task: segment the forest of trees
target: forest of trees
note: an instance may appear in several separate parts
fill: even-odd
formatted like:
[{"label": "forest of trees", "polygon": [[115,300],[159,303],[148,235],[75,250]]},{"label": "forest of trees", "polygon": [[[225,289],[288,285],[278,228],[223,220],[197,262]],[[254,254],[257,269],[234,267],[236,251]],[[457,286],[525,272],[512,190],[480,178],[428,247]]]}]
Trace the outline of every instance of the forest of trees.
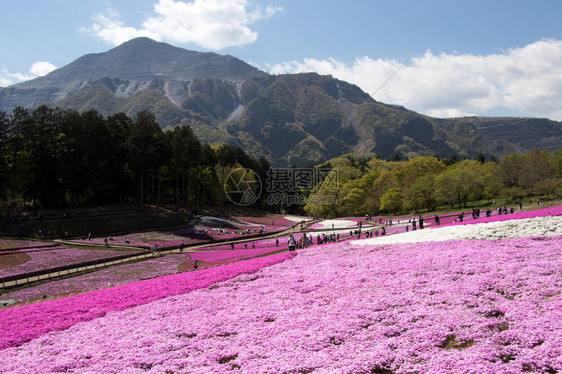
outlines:
[{"label": "forest of trees", "polygon": [[59,207],[89,204],[113,204],[136,201],[142,207],[145,202],[158,203],[165,201],[185,208],[190,204],[221,204],[222,196],[219,180],[227,168],[242,167],[251,169],[265,177],[270,164],[264,159],[256,160],[245,154],[242,150],[231,145],[202,145],[188,126],[179,126],[165,131],[160,128],[153,115],[147,111],[138,112],[133,119],[122,113],[105,118],[93,109],[82,113],[72,110],[62,110],[41,106],[32,111],[17,106],[10,115],[0,111],[0,202],[4,207],[16,204],[32,207]]},{"label": "forest of trees", "polygon": [[[251,171],[248,176],[265,182],[271,167],[266,159],[255,160],[242,150],[231,145],[202,145],[188,125],[162,130],[150,112],[141,110],[132,118],[120,113],[105,118],[93,109],[83,113],[40,106],[33,111],[17,106],[11,114],[0,112],[0,211],[38,207],[49,208],[86,205],[117,204],[136,201],[141,209],[146,202],[158,205],[164,202],[176,205],[177,209],[207,205],[224,206],[227,202],[223,188],[228,174],[238,168]],[[443,207],[466,207],[469,202],[501,199],[514,202],[532,196],[556,197],[562,192],[562,150],[551,152],[534,150],[526,154],[509,155],[499,160],[487,160],[481,155],[475,160],[440,159],[433,157],[420,157],[407,160],[381,160],[374,154],[351,154],[332,159],[316,168],[337,173],[337,183],[321,183],[308,190],[299,191],[306,197],[336,196],[336,200],[308,199],[309,204],[290,207],[293,212],[319,216],[350,216],[430,211]],[[280,204],[268,206],[267,191],[263,191],[252,207],[274,210],[288,209]]]},{"label": "forest of trees", "polygon": [[[307,214],[318,216],[361,216],[366,214],[391,213],[428,212],[441,208],[466,208],[468,203],[486,204],[497,201],[516,203],[526,198],[541,196],[547,198],[553,198],[562,194],[562,150],[551,153],[535,149],[526,154],[515,154],[504,157],[499,162],[494,159],[487,162],[481,154],[477,160],[458,160],[454,157],[445,161],[434,157],[420,157],[402,161],[382,161],[373,154],[367,155],[345,155],[331,160],[319,167],[330,167],[338,176],[337,188],[332,183],[316,185],[310,196],[337,196],[337,204],[331,205],[311,203],[305,206]],[[310,199],[321,201],[328,199]]]}]

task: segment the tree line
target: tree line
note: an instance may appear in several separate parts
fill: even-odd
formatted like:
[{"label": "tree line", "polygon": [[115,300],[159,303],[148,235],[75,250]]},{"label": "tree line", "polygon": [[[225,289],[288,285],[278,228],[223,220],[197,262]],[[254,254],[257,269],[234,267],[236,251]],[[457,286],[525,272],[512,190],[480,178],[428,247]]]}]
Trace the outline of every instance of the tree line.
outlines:
[{"label": "tree line", "polygon": [[[393,213],[404,213],[428,211],[434,211],[441,207],[465,209],[468,203],[500,201],[516,203],[526,198],[542,196],[549,198],[560,196],[562,192],[562,150],[551,152],[535,149],[525,154],[515,154],[506,156],[499,160],[493,159],[487,162],[482,154],[475,160],[440,159],[435,157],[419,157],[404,161],[383,161],[374,154],[366,155],[349,154],[331,160],[318,167],[329,168],[337,175],[337,183],[333,183],[334,178],[330,179],[330,183],[323,183],[316,186],[309,195],[315,197],[305,208],[306,213],[315,216],[362,216],[366,214]],[[314,201],[330,201],[322,196],[337,196],[337,203],[332,204],[314,203]]]},{"label": "tree line", "polygon": [[83,112],[41,106],[31,111],[22,107],[16,107],[11,114],[0,111],[0,202],[7,206],[15,204],[37,207],[55,207],[132,202],[138,202],[141,207],[147,202],[159,204],[164,201],[176,204],[178,208],[186,207],[190,204],[219,204],[224,198],[219,182],[221,171],[237,166],[251,169],[265,177],[270,164],[264,159],[255,160],[240,149],[228,144],[212,146],[207,144],[202,145],[189,126],[179,126],[163,131],[149,111],[140,111],[132,118],[123,113],[117,113],[106,118],[93,109]]}]

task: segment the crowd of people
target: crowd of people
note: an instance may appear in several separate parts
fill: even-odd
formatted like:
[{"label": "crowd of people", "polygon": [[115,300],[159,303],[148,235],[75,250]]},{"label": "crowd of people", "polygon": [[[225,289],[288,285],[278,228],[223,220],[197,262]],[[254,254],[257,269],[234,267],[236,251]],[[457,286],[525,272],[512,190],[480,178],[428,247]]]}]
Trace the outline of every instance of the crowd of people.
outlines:
[{"label": "crowd of people", "polygon": [[[290,234],[287,244],[289,251],[292,251],[298,249],[303,249],[310,246],[315,245],[323,244],[332,242],[336,242],[340,240],[340,234],[338,233],[327,234],[325,233],[317,234],[316,239],[316,243],[314,242],[314,238],[312,234],[303,233],[301,237],[298,239],[292,234]],[[276,246],[278,246],[278,239],[276,239]]]},{"label": "crowd of people", "polygon": [[[324,233],[316,235],[316,242],[312,234],[303,233],[301,237],[297,239],[294,234],[291,234],[287,242],[287,247],[289,251],[305,248],[309,246],[339,241],[341,237],[339,233],[328,234]],[[358,222],[358,229],[348,231],[350,237],[369,238],[383,236],[387,234],[386,226],[390,226],[394,224],[400,224],[400,219],[384,218],[378,218],[378,223],[383,226],[373,228],[373,226],[366,230],[362,230],[363,228],[362,221]],[[442,218],[451,216],[443,216],[435,215],[432,217],[425,217],[421,215],[417,217],[409,217],[408,222],[405,226],[405,231],[416,230],[421,230],[425,228],[427,220],[434,220],[434,225],[439,226]],[[515,208],[498,207],[497,215],[514,213]],[[482,211],[475,207],[471,213],[473,219],[479,219]],[[460,212],[452,222],[463,222],[465,217],[465,212]],[[492,210],[488,209],[485,211],[486,217],[492,216]],[[373,221],[373,217],[367,214],[364,221]],[[304,225],[304,221],[298,223],[303,229]],[[276,246],[279,246],[279,239],[276,237]],[[294,231],[297,225],[292,225]],[[520,203],[520,210],[522,208]]]},{"label": "crowd of people", "polygon": [[[308,247],[314,245],[336,242],[340,240],[340,232],[334,232],[330,234],[322,233],[317,234],[315,239],[312,233],[303,232],[300,238],[296,239],[294,231],[299,225],[301,230],[306,228],[306,223],[303,219],[302,221],[291,224],[292,230],[287,242],[287,250],[292,251],[299,249],[303,249]],[[384,218],[375,219],[367,214],[364,220],[357,223],[357,228],[349,231],[349,237],[368,238],[383,236],[387,235],[387,227],[397,223],[400,226],[400,219]],[[404,224],[406,232],[413,230],[423,230],[427,221],[434,220],[434,225],[439,226],[442,218],[448,218],[455,217],[452,222],[464,222],[465,211],[454,215],[435,215],[432,217],[424,217],[420,215],[417,217],[409,217],[407,224]],[[497,215],[513,214],[515,211],[514,207],[501,206],[497,208]],[[471,212],[472,219],[479,219],[481,215],[481,210],[477,208],[473,208]],[[230,233],[227,230],[220,228],[216,230],[218,235],[226,235]],[[116,239],[113,237],[105,237],[104,243],[107,248],[112,240]],[[159,250],[158,245],[154,244],[150,247],[150,251],[154,254]],[[244,235],[249,235],[253,231],[249,229],[244,230],[240,230],[239,234]],[[485,216],[490,217],[495,212],[488,208],[485,211]],[[265,235],[267,231],[262,225],[258,231],[261,236]],[[91,240],[93,234],[89,233],[81,238]],[[179,246],[179,252],[182,253],[185,247],[184,241]],[[279,237],[275,237],[275,246],[279,248],[280,242]],[[208,233],[208,230],[195,230],[195,232]],[[197,260],[193,262],[194,269],[198,268]],[[247,250],[249,242],[244,242],[243,246]],[[230,242],[231,249],[235,249],[234,242]],[[251,242],[251,248],[256,248],[255,242]],[[44,234],[40,231],[38,236],[42,237]],[[364,230],[363,222],[365,222],[367,229]],[[518,206],[522,209],[521,201]],[[380,226],[375,225],[377,220]],[[539,199],[536,204],[541,204]],[[369,221],[375,221],[374,225]],[[258,229],[253,230],[257,234]],[[334,229],[333,223],[331,228]]]}]

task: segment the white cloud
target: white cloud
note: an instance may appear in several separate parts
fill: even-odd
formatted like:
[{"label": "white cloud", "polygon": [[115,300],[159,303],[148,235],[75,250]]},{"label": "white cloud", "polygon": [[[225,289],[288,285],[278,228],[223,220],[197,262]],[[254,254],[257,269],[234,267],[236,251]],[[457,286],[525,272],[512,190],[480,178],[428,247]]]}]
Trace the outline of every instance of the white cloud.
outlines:
[{"label": "white cloud", "polygon": [[238,46],[253,43],[259,35],[248,26],[259,20],[268,18],[283,9],[278,7],[268,6],[264,9],[260,7],[250,10],[246,0],[195,0],[191,2],[171,0],[160,0],[154,6],[154,14],[145,19],[140,29],[124,25],[117,13],[109,9],[106,15],[98,14],[93,17],[94,24],[88,29],[83,28],[82,31],[91,33],[114,45],[120,44],[135,37],[146,36],[159,41],[166,41],[174,43],[195,43],[203,47],[218,50],[231,46]]},{"label": "white cloud", "polygon": [[101,38],[107,42],[114,45],[118,45],[137,37],[149,37],[155,40],[161,41],[160,36],[152,33],[147,30],[138,30],[132,27],[128,27],[124,26],[122,21],[119,18],[119,14],[111,9],[108,8],[107,15],[97,14],[92,17],[94,23],[90,29],[81,28],[81,31],[91,33]]},{"label": "white cloud", "polygon": [[51,72],[56,69],[56,66],[48,62],[44,61],[40,61],[36,62],[31,66],[30,71],[33,75],[38,76],[43,76]]},{"label": "white cloud", "polygon": [[500,111],[538,117],[546,117],[562,121],[562,40],[544,39],[520,48],[509,49],[503,53],[480,56],[468,54],[444,54],[435,55],[429,50],[422,56],[413,57],[402,67],[403,62],[393,59],[372,59],[368,57],[357,58],[352,64],[346,64],[333,59],[324,60],[306,59],[302,62],[294,61],[268,66],[267,70],[274,74],[316,71],[320,74],[330,74],[339,79],[356,84],[378,101],[405,106],[407,108],[436,117],[449,117]]},{"label": "white cloud", "polygon": [[48,62],[44,61],[37,61],[29,68],[30,74],[16,73],[12,73],[5,68],[0,69],[0,87],[6,87],[18,83],[36,78],[47,74],[56,69],[54,65]]},{"label": "white cloud", "polygon": [[19,73],[10,73],[7,69],[3,68],[0,72],[0,87],[5,87],[16,83],[35,78],[32,76]]}]

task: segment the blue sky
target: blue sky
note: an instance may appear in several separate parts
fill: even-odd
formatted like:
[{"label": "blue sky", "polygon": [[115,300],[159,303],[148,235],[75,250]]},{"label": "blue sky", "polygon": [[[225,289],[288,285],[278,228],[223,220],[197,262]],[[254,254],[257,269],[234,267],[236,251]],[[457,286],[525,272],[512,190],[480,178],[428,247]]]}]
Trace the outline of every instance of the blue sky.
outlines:
[{"label": "blue sky", "polygon": [[354,83],[379,101],[400,105],[425,114],[441,117],[469,115],[528,116],[562,119],[562,1],[537,1],[505,0],[483,1],[427,0],[367,1],[299,0],[30,0],[0,0],[0,86],[6,86],[41,75],[64,65],[85,54],[105,51],[133,37],[146,36],[184,48],[232,55],[274,74],[314,71]]}]

